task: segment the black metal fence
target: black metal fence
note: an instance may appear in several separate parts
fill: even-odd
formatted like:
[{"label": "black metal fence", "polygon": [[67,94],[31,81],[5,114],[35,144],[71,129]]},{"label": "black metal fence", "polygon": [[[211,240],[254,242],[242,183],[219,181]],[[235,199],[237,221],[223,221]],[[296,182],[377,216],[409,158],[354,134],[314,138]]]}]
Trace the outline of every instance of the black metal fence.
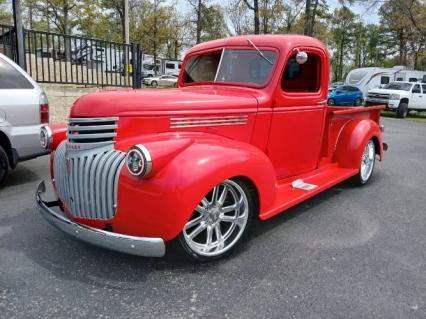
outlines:
[{"label": "black metal fence", "polygon": [[16,60],[16,39],[14,29],[12,26],[4,25],[0,25],[0,53],[2,53],[14,60]]},{"label": "black metal fence", "polygon": [[[32,30],[24,30],[25,67],[27,72],[38,82],[43,83],[73,84],[80,85],[133,87],[137,88],[141,87],[141,53],[139,44],[125,44],[84,37]],[[0,50],[2,41],[7,44],[7,49],[1,51],[16,60],[15,40],[13,27],[7,26],[0,26]]]}]

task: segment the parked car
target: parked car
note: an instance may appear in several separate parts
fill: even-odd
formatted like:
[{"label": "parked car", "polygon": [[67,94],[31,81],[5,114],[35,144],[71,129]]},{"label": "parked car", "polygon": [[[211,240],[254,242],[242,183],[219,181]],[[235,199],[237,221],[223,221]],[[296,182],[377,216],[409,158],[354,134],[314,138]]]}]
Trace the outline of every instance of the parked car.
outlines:
[{"label": "parked car", "polygon": [[400,82],[391,82],[382,89],[375,89],[369,90],[366,100],[366,105],[374,105],[381,104],[385,105],[388,110],[396,111],[397,117],[401,118],[405,118],[408,114],[410,110],[422,111],[426,111],[426,83]]},{"label": "parked car", "polygon": [[18,162],[30,159],[47,153],[47,151],[40,146],[39,139],[40,128],[42,124],[47,124],[49,120],[49,111],[48,100],[43,90],[27,73],[11,60],[4,55],[0,53],[0,186],[4,181],[9,169],[14,169]]},{"label": "parked car", "polygon": [[160,86],[163,87],[175,87],[177,82],[177,77],[172,75],[160,75],[162,76],[151,77],[147,77],[142,80],[144,84],[149,86],[156,87]]},{"label": "parked car", "polygon": [[386,146],[382,141],[379,106],[369,108],[331,107],[326,105],[328,89],[329,57],[326,47],[314,38],[295,35],[259,35],[229,38],[200,44],[189,50],[184,60],[176,89],[121,91],[108,91],[86,95],[77,100],[72,108],[68,124],[61,127],[68,130],[67,136],[52,127],[42,135],[41,142],[52,150],[51,159],[53,184],[59,201],[47,202],[42,198],[46,189],[43,181],[36,190],[37,205],[43,217],[62,231],[81,240],[106,248],[141,256],[164,256],[167,242],[193,260],[206,261],[222,257],[230,253],[246,236],[254,218],[268,219],[350,177],[358,186],[370,182],[377,155],[381,160]]},{"label": "parked car", "polygon": [[344,85],[334,88],[336,89],[329,90],[328,97],[328,105],[351,105],[358,106],[362,105],[363,100],[362,93],[358,88],[351,86]]}]

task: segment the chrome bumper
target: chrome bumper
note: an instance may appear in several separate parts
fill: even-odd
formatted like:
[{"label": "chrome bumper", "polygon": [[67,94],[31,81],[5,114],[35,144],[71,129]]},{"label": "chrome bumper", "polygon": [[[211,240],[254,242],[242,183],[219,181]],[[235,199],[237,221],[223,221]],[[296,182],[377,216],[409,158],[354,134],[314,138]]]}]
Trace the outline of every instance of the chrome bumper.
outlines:
[{"label": "chrome bumper", "polygon": [[54,211],[50,208],[60,205],[58,201],[46,202],[42,200],[41,195],[47,191],[43,180],[39,185],[36,192],[36,202],[40,213],[47,221],[60,230],[78,239],[91,244],[104,248],[125,253],[139,256],[158,257],[164,256],[165,252],[165,246],[164,241],[160,238],[137,237],[120,234],[97,229],[92,227],[83,225],[72,221],[63,215]]}]

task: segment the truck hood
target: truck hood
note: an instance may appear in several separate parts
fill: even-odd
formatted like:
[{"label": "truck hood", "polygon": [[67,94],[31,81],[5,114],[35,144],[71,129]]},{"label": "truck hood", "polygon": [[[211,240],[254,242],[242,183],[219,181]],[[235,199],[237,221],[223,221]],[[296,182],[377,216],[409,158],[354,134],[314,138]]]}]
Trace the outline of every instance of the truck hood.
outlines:
[{"label": "truck hood", "polygon": [[401,90],[382,89],[381,89],[371,89],[373,90],[369,90],[368,93],[388,94],[400,94],[398,95],[408,94],[409,92]]},{"label": "truck hood", "polygon": [[107,90],[82,96],[75,102],[70,113],[70,117],[97,117],[120,116],[168,115],[185,113],[193,111],[197,111],[209,113],[222,110],[239,111],[250,109],[257,108],[258,104],[256,96],[256,90],[238,87],[238,88],[214,86],[203,86],[179,88],[167,89],[135,89]]}]

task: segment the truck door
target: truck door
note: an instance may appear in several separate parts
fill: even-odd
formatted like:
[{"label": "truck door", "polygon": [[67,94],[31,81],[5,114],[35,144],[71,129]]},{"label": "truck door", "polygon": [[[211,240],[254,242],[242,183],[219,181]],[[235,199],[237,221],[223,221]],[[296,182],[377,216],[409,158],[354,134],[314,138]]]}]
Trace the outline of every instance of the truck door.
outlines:
[{"label": "truck door", "polygon": [[415,84],[412,89],[412,98],[409,103],[409,108],[421,108],[422,106],[423,95],[422,93],[420,84]]},{"label": "truck door", "polygon": [[328,65],[326,55],[322,50],[314,48],[297,48],[308,52],[308,61],[304,64],[298,64],[296,60],[297,51],[292,51],[287,58],[285,65],[281,71],[281,80],[276,90],[276,100],[273,112],[267,152],[275,168],[278,178],[285,178],[311,171],[317,168],[322,140],[326,102],[328,89]]}]

